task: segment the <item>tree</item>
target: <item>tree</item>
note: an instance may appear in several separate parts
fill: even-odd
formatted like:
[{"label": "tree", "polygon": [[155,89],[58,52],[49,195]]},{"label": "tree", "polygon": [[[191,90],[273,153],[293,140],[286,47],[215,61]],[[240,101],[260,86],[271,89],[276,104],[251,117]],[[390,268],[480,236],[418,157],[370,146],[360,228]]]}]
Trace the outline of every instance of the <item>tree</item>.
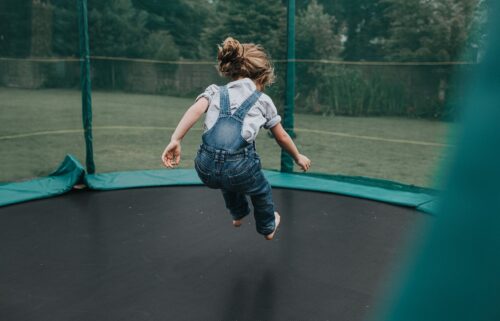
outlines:
[{"label": "tree", "polygon": [[[395,0],[384,0],[388,5],[386,16],[391,20],[388,40],[386,44],[386,59],[398,61],[419,61],[442,62],[455,61],[463,58],[462,54],[466,49],[466,45],[470,24],[474,12],[473,8],[476,0],[421,0],[417,1]],[[434,74],[427,74],[427,86],[435,86],[437,94],[434,100],[437,107],[435,117],[441,117],[449,112],[446,110],[447,94],[450,90],[451,69],[442,66],[434,70]]]},{"label": "tree", "polygon": [[336,24],[336,19],[325,12],[323,6],[319,4],[316,0],[312,0],[307,7],[299,12],[297,17],[296,40],[297,44],[296,55],[298,59],[332,59],[338,57],[342,49],[339,35],[334,33],[334,27]]},{"label": "tree", "polygon": [[211,58],[215,57],[216,49],[215,45],[221,43],[227,36],[232,36],[242,42],[249,42],[261,44],[271,55],[274,59],[284,58],[286,51],[286,25],[285,8],[280,1],[274,0],[237,1],[233,0],[219,0],[214,3],[215,7],[215,14],[209,18],[202,36],[202,41],[204,45],[202,49],[202,56]]},{"label": "tree", "polygon": [[145,42],[144,49],[144,56],[149,58],[168,61],[177,60],[179,57],[179,50],[177,49],[173,38],[169,32],[165,30],[161,30],[159,31],[155,31],[149,34]]},{"label": "tree", "polygon": [[133,7],[131,0],[114,0],[103,2],[96,1],[89,1],[89,26],[90,44],[93,55],[115,57],[129,57],[133,58],[140,57],[143,46],[148,33],[146,27],[147,13]]},{"label": "tree", "polygon": [[77,4],[72,1],[60,0],[52,0],[53,10],[54,15],[53,22],[52,53],[56,56],[79,56],[79,21]]},{"label": "tree", "polygon": [[145,26],[152,31],[168,31],[172,37],[177,48],[178,48],[180,57],[188,59],[194,59],[199,58],[200,38],[209,16],[213,15],[213,7],[208,0],[171,0],[167,1],[153,0],[132,0],[136,7],[148,12],[149,16]]},{"label": "tree", "polygon": [[[334,17],[325,12],[323,6],[319,4],[316,0],[312,0],[305,9],[300,10],[297,16],[297,29],[296,40],[297,44],[296,55],[297,59],[313,59],[311,60],[325,59],[329,60],[338,58],[342,48],[339,34],[334,33],[336,21]],[[297,63],[297,85],[299,96],[299,103],[315,110],[319,109],[320,99],[319,93],[329,88],[324,88],[325,84],[325,77],[328,77],[330,66],[324,64],[311,62]]]},{"label": "tree", "polygon": [[383,60],[383,47],[389,25],[388,20],[384,13],[388,5],[381,0],[344,0],[342,3],[344,14],[344,23],[347,31],[346,36],[345,50],[342,55],[345,60],[357,61],[360,60]]},{"label": "tree", "polygon": [[27,0],[2,0],[0,3],[0,56],[23,57],[30,55],[31,41],[31,1]]},{"label": "tree", "polygon": [[421,0],[417,1],[395,0],[384,0],[388,5],[386,16],[390,21],[389,35],[386,45],[386,58],[391,60],[406,61],[450,61],[458,58],[466,42],[471,12],[467,12],[464,1],[456,0]]}]

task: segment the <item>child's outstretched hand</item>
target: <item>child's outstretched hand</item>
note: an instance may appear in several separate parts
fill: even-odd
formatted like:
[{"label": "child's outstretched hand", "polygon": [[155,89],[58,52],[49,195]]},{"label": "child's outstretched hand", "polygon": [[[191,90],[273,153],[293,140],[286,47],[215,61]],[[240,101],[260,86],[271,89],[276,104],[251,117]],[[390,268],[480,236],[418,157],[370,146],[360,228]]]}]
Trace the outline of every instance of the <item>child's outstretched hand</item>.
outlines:
[{"label": "child's outstretched hand", "polygon": [[173,168],[179,164],[180,162],[181,150],[181,146],[179,141],[171,141],[167,146],[164,151],[161,158],[164,165],[168,168]]},{"label": "child's outstretched hand", "polygon": [[311,160],[307,157],[305,155],[299,154],[295,160],[296,164],[305,172],[310,169],[311,164]]}]

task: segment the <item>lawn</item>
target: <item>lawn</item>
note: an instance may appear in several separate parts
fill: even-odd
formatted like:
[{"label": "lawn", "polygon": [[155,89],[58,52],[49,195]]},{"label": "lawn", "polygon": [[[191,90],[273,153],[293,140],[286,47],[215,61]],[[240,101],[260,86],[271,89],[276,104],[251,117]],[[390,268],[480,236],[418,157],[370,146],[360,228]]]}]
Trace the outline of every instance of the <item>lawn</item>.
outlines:
[{"label": "lawn", "polygon": [[[297,135],[296,142],[300,150],[314,161],[311,171],[332,174],[340,174],[387,179],[422,186],[431,186],[438,166],[449,152],[446,142],[449,125],[443,122],[413,119],[374,117],[339,117],[295,114],[295,123]],[[83,162],[85,150],[82,131],[80,91],[74,90],[36,90],[0,88],[0,181],[11,181],[46,175],[56,168],[66,154],[71,153]],[[167,96],[95,91],[93,95],[94,154],[97,171],[102,172],[147,169],[161,169],[160,155],[179,119],[194,100]],[[280,150],[263,129],[257,141],[257,148],[263,159],[263,166],[268,169],[279,169]],[[200,140],[201,121],[183,140],[183,156],[181,167],[190,168]]]}]

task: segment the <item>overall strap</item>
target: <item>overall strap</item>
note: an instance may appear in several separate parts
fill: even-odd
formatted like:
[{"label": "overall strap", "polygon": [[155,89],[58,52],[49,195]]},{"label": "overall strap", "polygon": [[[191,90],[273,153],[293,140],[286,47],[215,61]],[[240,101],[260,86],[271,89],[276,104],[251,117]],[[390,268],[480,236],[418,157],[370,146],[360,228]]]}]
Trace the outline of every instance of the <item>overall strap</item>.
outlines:
[{"label": "overall strap", "polygon": [[262,92],[255,90],[240,106],[233,115],[233,117],[235,117],[240,120],[243,121],[243,120],[248,112],[261,96]]},{"label": "overall strap", "polygon": [[220,108],[219,117],[223,115],[230,116],[231,114],[230,107],[230,103],[228,89],[225,85],[218,88],[220,88]]}]

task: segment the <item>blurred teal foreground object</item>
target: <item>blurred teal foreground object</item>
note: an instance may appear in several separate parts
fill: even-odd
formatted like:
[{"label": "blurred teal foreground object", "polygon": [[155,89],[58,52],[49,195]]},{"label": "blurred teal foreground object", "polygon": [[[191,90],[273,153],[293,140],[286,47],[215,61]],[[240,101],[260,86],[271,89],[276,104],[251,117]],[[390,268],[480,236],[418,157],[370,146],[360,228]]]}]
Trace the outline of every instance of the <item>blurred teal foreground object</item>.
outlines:
[{"label": "blurred teal foreground object", "polygon": [[444,184],[442,201],[438,207],[438,212],[432,226],[427,230],[418,250],[408,264],[408,268],[400,283],[395,283],[395,287],[385,309],[374,319],[381,321],[489,321],[500,320],[500,104],[500,39],[497,34],[500,29],[500,6],[497,4],[495,9],[490,12],[491,21],[494,26],[490,26],[490,45],[484,60],[475,76],[468,81],[470,85],[468,98],[463,109],[463,128],[457,138],[457,148]]}]

